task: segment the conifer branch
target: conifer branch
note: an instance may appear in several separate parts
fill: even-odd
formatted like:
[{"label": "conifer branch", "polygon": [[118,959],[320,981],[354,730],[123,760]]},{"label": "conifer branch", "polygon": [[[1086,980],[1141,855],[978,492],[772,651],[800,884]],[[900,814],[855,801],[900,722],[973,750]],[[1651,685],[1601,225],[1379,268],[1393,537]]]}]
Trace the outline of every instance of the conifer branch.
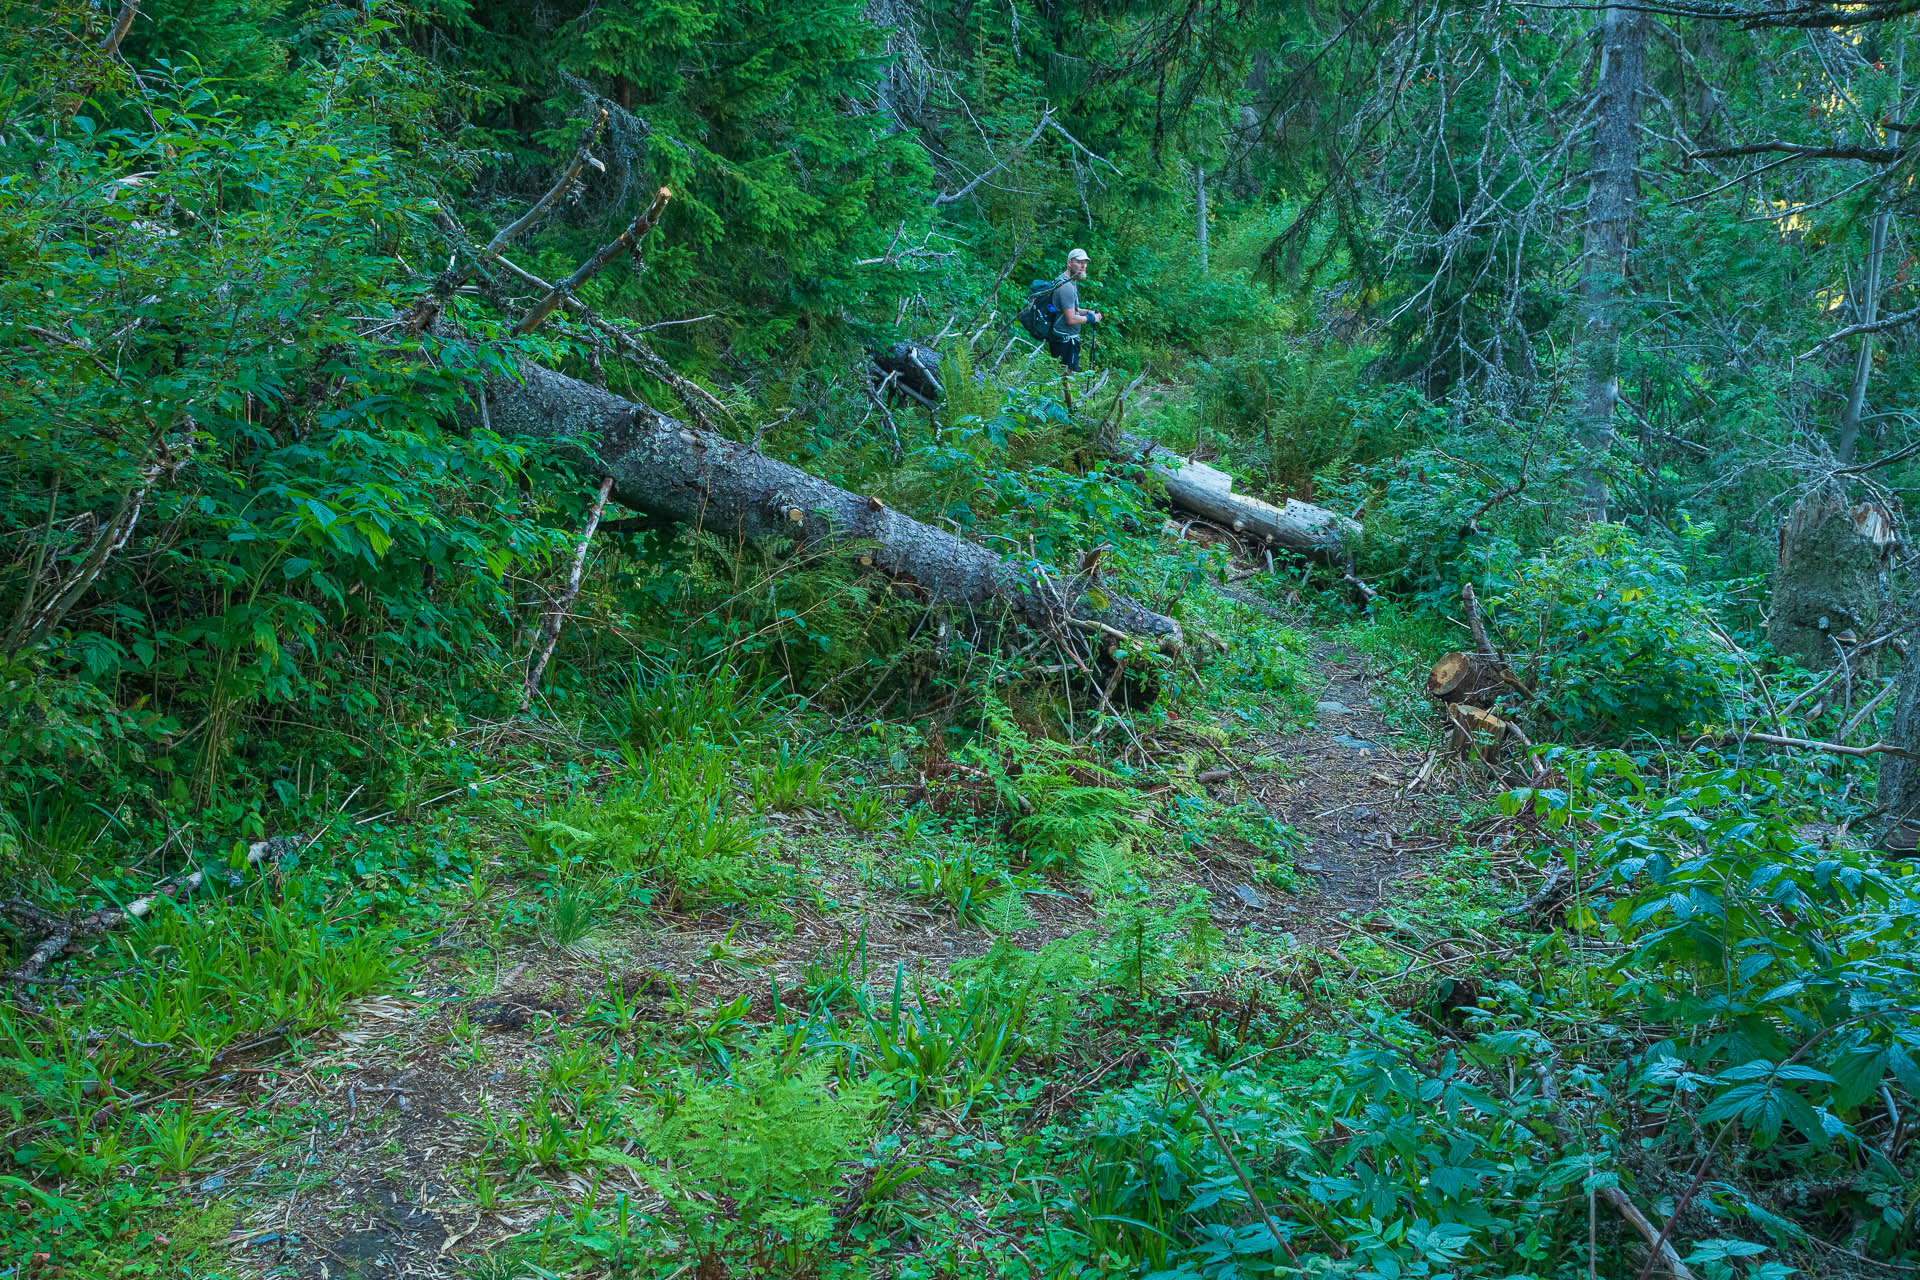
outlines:
[{"label": "conifer branch", "polygon": [[1784,154],[1795,158],[1855,160],[1877,163],[1893,163],[1906,155],[1906,149],[1899,147],[1877,147],[1854,144],[1839,144],[1818,146],[1771,139],[1766,142],[1706,148],[1690,152],[1688,158],[1693,160],[1728,158],[1760,154]]}]

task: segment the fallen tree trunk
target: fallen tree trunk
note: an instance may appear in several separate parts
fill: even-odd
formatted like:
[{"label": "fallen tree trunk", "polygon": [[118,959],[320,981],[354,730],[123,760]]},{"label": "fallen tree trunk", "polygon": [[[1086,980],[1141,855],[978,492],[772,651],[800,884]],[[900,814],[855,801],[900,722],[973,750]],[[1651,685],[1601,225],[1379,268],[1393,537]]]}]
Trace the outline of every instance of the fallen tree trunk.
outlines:
[{"label": "fallen tree trunk", "polygon": [[1325,561],[1341,563],[1362,532],[1360,523],[1322,507],[1290,499],[1282,506],[1232,492],[1232,478],[1225,472],[1175,454],[1163,446],[1131,433],[1120,433],[1118,443],[1122,456],[1145,463],[1166,487],[1168,498],[1175,506],[1221,524],[1270,547],[1277,546]]},{"label": "fallen tree trunk", "polygon": [[628,508],[724,535],[785,537],[803,541],[868,541],[874,566],[923,590],[930,599],[969,611],[1004,606],[1029,626],[1070,628],[1143,640],[1173,650],[1183,642],[1178,622],[1128,601],[1089,594],[1079,583],[1062,584],[956,535],[909,518],[873,498],[851,493],[750,447],[686,424],[586,383],[539,366],[523,365],[524,382],[496,376],[485,383],[486,418],[501,435],[564,442],[582,466],[613,479],[613,495]]}]

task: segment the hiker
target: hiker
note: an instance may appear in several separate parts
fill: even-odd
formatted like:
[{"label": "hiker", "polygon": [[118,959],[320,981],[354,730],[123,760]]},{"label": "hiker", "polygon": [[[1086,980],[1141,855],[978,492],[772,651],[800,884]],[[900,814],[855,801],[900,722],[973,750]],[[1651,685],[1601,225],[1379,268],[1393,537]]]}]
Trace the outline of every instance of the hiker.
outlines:
[{"label": "hiker", "polygon": [[1102,313],[1080,308],[1079,283],[1086,278],[1089,260],[1087,251],[1076,247],[1068,254],[1066,271],[1051,281],[1035,281],[1029,292],[1028,302],[1019,319],[1034,337],[1045,339],[1049,352],[1060,360],[1068,372],[1078,372],[1083,327],[1101,322]]},{"label": "hiker", "polygon": [[1077,372],[1079,368],[1082,327],[1091,322],[1097,324],[1103,319],[1101,313],[1080,308],[1079,285],[1088,273],[1089,256],[1086,250],[1074,247],[1068,254],[1066,271],[1054,290],[1053,301],[1058,310],[1048,345],[1050,353],[1060,359],[1068,372]]}]

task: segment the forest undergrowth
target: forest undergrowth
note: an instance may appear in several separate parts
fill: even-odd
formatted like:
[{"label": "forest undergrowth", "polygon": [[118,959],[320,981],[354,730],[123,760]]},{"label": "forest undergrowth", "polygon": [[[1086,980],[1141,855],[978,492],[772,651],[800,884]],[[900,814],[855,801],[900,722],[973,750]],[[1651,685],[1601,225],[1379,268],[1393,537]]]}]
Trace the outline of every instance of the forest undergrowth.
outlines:
[{"label": "forest undergrowth", "polygon": [[[725,1277],[1671,1277],[1897,1276],[1920,1267],[1919,661],[1905,495],[1920,476],[1910,221],[1917,139],[1908,3],[1606,6],[854,0],[332,1],[45,0],[0,13],[0,1280]],[[1014,316],[1078,246],[1089,254],[1082,370],[1071,376]]]},{"label": "forest undergrowth", "polygon": [[[576,690],[581,717],[440,722],[381,810],[322,774],[305,779],[304,824],[250,864],[247,841],[133,929],[106,933],[1,1014],[14,1115],[8,1246],[44,1275],[627,1275],[1549,1274],[1586,1264],[1624,1275],[1649,1256],[1639,1220],[1701,1275],[1809,1272],[1904,1248],[1913,1224],[1901,1124],[1915,1071],[1901,1003],[1914,885],[1808,822],[1810,796],[1850,785],[1845,767],[1798,779],[1736,755],[1551,749],[1490,764],[1454,756],[1414,678],[1453,638],[1428,622],[1315,618],[1266,577],[1247,588],[1193,585],[1187,626],[1219,655],[1161,672],[1151,700],[1076,705],[1061,677],[989,664],[905,714],[796,696],[773,653],[743,662],[739,630],[699,667],[642,655]],[[43,873],[93,866],[98,832],[76,815],[27,830]]]}]

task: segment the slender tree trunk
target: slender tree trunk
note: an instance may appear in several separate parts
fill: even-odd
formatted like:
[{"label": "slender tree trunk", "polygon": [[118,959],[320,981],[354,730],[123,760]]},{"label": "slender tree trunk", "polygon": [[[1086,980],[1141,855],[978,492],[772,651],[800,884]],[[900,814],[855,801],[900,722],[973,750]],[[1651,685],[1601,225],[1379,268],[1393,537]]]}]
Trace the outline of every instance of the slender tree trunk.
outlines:
[{"label": "slender tree trunk", "polygon": [[1625,293],[1625,274],[1637,194],[1637,165],[1648,25],[1645,13],[1612,6],[1604,11],[1600,31],[1602,55],[1592,149],[1580,288],[1580,330],[1578,347],[1583,380],[1579,417],[1583,481],[1590,518],[1604,521],[1608,510],[1608,459],[1614,439],[1613,420],[1619,397],[1618,362],[1621,311]]},{"label": "slender tree trunk", "polygon": [[1199,269],[1202,276],[1208,273],[1208,225],[1204,167],[1195,164],[1196,192],[1196,227]]},{"label": "slender tree trunk", "polygon": [[[1865,395],[1871,369],[1873,346],[1873,334],[1860,335],[1854,375],[1841,419],[1837,453],[1842,464],[1851,464],[1856,450]],[[1863,290],[1858,314],[1860,323],[1871,324],[1877,319],[1881,272],[1891,216],[1890,210],[1882,209],[1876,213],[1872,224]]]},{"label": "slender tree trunk", "polygon": [[[1881,829],[1888,849],[1913,851],[1920,828],[1920,760],[1913,755],[1881,755],[1878,773],[1877,799],[1885,814]],[[1920,753],[1920,629],[1910,634],[1908,653],[1898,677],[1893,724],[1887,740],[1911,752]]]}]

